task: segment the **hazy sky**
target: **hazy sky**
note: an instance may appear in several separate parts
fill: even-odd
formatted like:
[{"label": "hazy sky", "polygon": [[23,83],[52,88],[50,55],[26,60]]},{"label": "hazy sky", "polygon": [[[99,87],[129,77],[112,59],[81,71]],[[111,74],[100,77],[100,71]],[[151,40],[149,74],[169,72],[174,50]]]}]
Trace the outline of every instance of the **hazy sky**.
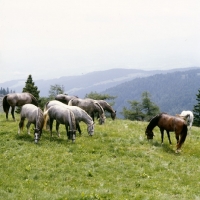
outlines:
[{"label": "hazy sky", "polygon": [[64,76],[79,75],[94,71],[104,70],[114,68],[128,68],[149,70],[156,69],[168,69],[197,66],[200,67],[200,0],[16,0],[0,0],[0,83],[6,81],[14,79],[26,79],[30,73],[34,79],[32,80],[58,78]]}]

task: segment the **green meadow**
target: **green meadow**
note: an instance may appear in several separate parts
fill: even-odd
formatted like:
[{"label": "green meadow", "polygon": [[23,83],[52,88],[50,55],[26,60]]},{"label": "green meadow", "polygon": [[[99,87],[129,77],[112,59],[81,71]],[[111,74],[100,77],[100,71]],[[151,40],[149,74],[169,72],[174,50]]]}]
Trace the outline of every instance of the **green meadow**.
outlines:
[{"label": "green meadow", "polygon": [[1,113],[0,118],[0,199],[13,200],[23,199],[24,200],[90,200],[113,199],[119,200],[132,199],[171,200],[175,199],[186,200],[200,200],[200,128],[193,126],[187,137],[180,154],[175,154],[176,144],[174,133],[171,133],[172,144],[171,147],[165,134],[163,146],[161,143],[160,133],[158,128],[154,129],[155,136],[153,141],[147,141],[145,134],[145,129],[148,123],[117,119],[113,122],[109,117],[104,125],[99,125],[96,120],[95,133],[93,137],[88,136],[85,123],[81,123],[82,135],[77,135],[75,143],[67,140],[65,129],[64,125],[60,125],[61,138],[58,138],[55,131],[55,124],[53,131],[54,135],[51,138],[48,130],[44,130],[41,139],[38,144],[34,143],[33,129],[31,135],[27,134],[26,126],[19,136],[17,133],[19,120],[19,115],[16,116],[17,121],[12,121],[10,113],[8,122],[5,118],[5,114]]}]

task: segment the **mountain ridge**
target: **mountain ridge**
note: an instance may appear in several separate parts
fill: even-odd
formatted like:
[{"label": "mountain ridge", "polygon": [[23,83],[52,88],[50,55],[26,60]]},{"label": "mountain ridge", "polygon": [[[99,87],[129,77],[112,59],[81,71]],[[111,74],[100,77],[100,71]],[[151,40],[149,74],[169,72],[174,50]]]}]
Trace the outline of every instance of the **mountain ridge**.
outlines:
[{"label": "mountain ridge", "polygon": [[[115,86],[127,81],[140,77],[147,77],[159,73],[163,74],[170,73],[176,71],[181,71],[190,70],[197,67],[192,67],[190,68],[183,68],[167,70],[151,70],[129,69],[117,68],[101,71],[96,71],[88,73],[83,75],[71,76],[63,76],[59,78],[44,80],[45,79],[34,80],[34,77],[32,77],[35,84],[40,91],[40,96],[44,97],[49,95],[48,91],[50,90],[50,86],[56,84],[64,86],[65,93],[70,95],[76,93],[80,98],[84,98],[86,94],[90,93],[92,91],[101,92],[107,89]],[[26,79],[21,79],[17,80],[13,80],[1,83],[0,82],[0,87],[12,89],[16,92],[22,92],[23,88],[25,85]]]}]

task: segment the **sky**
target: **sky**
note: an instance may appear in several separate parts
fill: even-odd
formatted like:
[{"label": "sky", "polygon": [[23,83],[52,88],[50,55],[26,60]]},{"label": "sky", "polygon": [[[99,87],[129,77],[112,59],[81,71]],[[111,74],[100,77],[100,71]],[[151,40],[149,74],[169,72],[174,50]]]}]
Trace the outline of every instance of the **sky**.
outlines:
[{"label": "sky", "polygon": [[27,79],[31,73],[33,80],[58,78],[64,76],[69,76],[80,75],[95,71],[105,70],[115,68],[140,69],[146,70],[183,68],[188,67],[200,67],[200,0],[87,0],[0,0],[0,83],[7,81],[19,79]]}]

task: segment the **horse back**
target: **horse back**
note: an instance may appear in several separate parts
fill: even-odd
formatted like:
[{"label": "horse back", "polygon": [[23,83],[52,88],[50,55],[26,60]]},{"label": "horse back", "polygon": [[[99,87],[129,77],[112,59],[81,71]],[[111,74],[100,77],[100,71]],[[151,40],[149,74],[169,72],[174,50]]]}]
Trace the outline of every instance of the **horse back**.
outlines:
[{"label": "horse back", "polygon": [[22,119],[23,118],[27,118],[29,120],[27,121],[34,122],[35,122],[37,117],[38,109],[39,108],[34,105],[30,104],[26,104],[22,106],[20,115]]},{"label": "horse back", "polygon": [[158,122],[158,127],[166,130],[171,132],[178,131],[180,131],[178,130],[182,131],[182,127],[186,124],[184,120],[182,118],[169,115],[162,115],[162,118],[161,116]]}]

